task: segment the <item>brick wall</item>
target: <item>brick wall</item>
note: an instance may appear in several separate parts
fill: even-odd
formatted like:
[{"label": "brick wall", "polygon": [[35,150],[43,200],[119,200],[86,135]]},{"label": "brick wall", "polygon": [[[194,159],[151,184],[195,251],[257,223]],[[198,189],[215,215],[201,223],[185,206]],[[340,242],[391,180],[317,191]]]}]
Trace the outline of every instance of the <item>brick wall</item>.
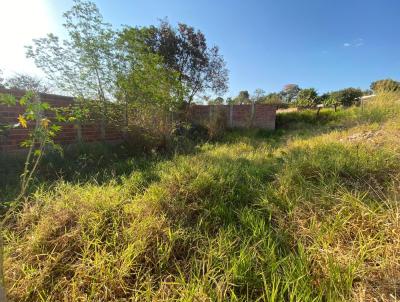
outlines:
[{"label": "brick wall", "polygon": [[[205,123],[214,117],[218,114],[226,121],[226,125],[231,128],[245,128],[252,127],[264,129],[275,129],[276,106],[261,104],[255,105],[195,105],[190,107],[190,117],[193,122],[200,123]],[[56,143],[63,145],[73,144],[78,142],[80,133],[82,142],[91,142],[102,141],[101,125],[100,122],[89,122],[79,126],[69,123],[60,124],[62,128],[55,139]],[[10,152],[21,149],[20,145],[27,137],[28,133],[28,129],[18,127],[10,130],[4,135],[0,135],[0,152],[5,151]],[[0,124],[13,124],[18,122],[18,115],[23,113],[25,109],[18,105],[9,107],[4,105],[0,105]],[[40,94],[41,101],[49,103],[53,107],[66,107],[70,105],[74,102],[74,98],[64,96],[49,94]],[[110,142],[122,141],[123,137],[122,132],[108,125],[105,129],[105,141]],[[0,93],[12,94],[17,98],[24,96],[24,91],[0,88]]]},{"label": "brick wall", "polygon": [[[9,130],[3,135],[0,134],[0,152],[4,151],[9,152],[15,151],[21,149],[20,145],[27,137],[28,133],[28,129],[18,127],[14,129]],[[78,142],[78,126],[70,123],[59,124],[62,128],[55,139],[55,142],[64,145],[72,144]],[[84,123],[80,126],[81,138],[81,142],[91,142],[102,141],[101,134],[101,126],[100,122],[93,122],[89,123]],[[9,107],[4,105],[0,105],[0,124],[16,124],[18,121],[18,115],[24,113],[24,108],[19,105]],[[49,94],[40,94],[41,101],[49,103],[53,107],[66,107],[70,105],[74,102],[74,98],[64,96]],[[105,132],[105,141],[110,142],[114,142],[122,140],[122,134],[119,130],[112,127],[106,127]],[[24,95],[24,91],[12,89],[8,89],[0,88],[0,93],[10,94],[15,96],[18,99]]]},{"label": "brick wall", "polygon": [[226,125],[231,128],[246,128],[250,127],[273,130],[275,129],[276,107],[272,105],[262,104],[256,104],[252,105],[194,105],[190,107],[190,116],[192,120],[197,123],[203,124],[207,122],[217,114],[220,114],[226,121]]}]

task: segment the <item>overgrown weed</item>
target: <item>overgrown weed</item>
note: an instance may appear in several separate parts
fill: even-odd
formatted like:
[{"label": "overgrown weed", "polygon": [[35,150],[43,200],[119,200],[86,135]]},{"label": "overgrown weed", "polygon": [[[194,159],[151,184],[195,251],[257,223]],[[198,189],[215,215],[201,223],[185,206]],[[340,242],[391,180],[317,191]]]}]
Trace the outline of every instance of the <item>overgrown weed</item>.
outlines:
[{"label": "overgrown weed", "polygon": [[7,228],[6,275],[9,298],[20,301],[124,301],[375,301],[394,301],[399,296],[400,264],[400,162],[398,126],[397,102],[384,103],[392,109],[378,107],[376,113],[372,101],[364,107],[324,113],[322,122],[304,112],[284,117],[289,126],[274,133],[253,130],[229,133],[220,142],[203,144],[195,154],[176,155],[172,158],[121,165],[130,172],[124,172],[122,177],[110,177],[107,181],[87,182],[56,181],[51,188],[43,187],[32,194],[24,208],[15,213]]}]

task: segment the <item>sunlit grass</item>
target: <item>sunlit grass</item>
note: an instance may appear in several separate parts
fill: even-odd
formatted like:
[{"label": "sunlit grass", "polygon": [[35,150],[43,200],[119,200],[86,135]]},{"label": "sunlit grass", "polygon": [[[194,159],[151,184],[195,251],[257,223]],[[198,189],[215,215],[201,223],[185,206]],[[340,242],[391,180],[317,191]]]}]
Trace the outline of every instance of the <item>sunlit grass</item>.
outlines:
[{"label": "sunlit grass", "polygon": [[5,268],[9,297],[16,301],[196,301],[352,301],[394,301],[399,298],[400,262],[400,201],[399,105],[392,96],[380,96],[363,107],[337,111],[326,110],[318,120],[313,112],[290,113],[279,119],[286,125],[275,132],[246,131],[229,133],[218,143],[202,145],[195,154],[175,156],[171,159],[155,160],[148,164],[127,160],[122,161],[121,174],[96,182],[94,173],[90,181],[73,182],[60,180],[37,190],[8,224]]}]

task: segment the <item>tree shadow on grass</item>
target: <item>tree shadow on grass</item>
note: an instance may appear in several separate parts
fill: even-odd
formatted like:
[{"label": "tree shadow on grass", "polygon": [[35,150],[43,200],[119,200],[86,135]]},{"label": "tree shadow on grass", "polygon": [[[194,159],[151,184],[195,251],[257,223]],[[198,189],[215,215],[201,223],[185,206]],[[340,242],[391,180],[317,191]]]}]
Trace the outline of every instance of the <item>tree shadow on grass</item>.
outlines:
[{"label": "tree shadow on grass", "polygon": [[[37,171],[35,178],[30,186],[29,193],[34,192],[38,187],[43,186],[49,187],[56,181],[61,179],[71,183],[81,183],[93,182],[100,185],[108,182],[111,180],[119,181],[123,177],[129,175],[134,171],[147,172],[151,174],[152,168],[157,163],[168,160],[172,157],[172,154],[167,154],[134,152],[126,148],[124,144],[113,145],[100,143],[94,143],[92,144],[84,144],[77,146],[65,147],[63,154],[52,152],[48,153],[43,159]],[[0,199],[3,205],[15,199],[19,192],[19,184],[20,174],[23,169],[25,157],[25,153],[0,155]]]}]

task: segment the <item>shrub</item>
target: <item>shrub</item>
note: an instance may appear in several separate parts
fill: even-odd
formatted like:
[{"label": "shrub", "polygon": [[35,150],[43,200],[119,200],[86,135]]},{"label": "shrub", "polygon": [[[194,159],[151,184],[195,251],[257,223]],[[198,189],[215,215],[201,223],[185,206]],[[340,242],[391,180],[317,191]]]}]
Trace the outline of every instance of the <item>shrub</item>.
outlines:
[{"label": "shrub", "polygon": [[295,103],[297,107],[304,108],[310,108],[315,107],[318,101],[318,95],[315,89],[313,88],[310,88],[306,89],[302,89],[298,94]]},{"label": "shrub", "polygon": [[214,140],[218,138],[221,138],[225,131],[227,126],[227,118],[226,113],[223,108],[216,106],[214,107],[213,108],[213,113],[210,119],[211,120],[206,121],[205,127],[206,127],[208,131],[208,135],[211,140]]},{"label": "shrub", "polygon": [[383,79],[385,80],[380,80],[372,82],[370,86],[370,87],[375,93],[390,92],[399,92],[400,90],[400,82],[392,80],[393,79]]},{"label": "shrub", "polygon": [[354,104],[363,94],[362,90],[360,89],[352,88],[349,88],[345,89],[333,92],[330,93],[330,98],[338,102],[342,105],[346,107],[348,107]]}]

